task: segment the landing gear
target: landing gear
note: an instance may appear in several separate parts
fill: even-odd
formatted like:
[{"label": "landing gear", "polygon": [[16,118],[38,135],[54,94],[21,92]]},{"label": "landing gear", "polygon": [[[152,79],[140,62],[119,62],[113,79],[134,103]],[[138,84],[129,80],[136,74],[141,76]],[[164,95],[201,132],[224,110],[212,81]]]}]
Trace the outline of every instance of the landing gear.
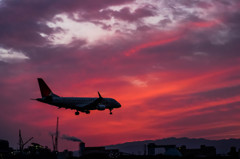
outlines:
[{"label": "landing gear", "polygon": [[76,110],[75,115],[79,115],[79,112],[77,111]]},{"label": "landing gear", "polygon": [[112,115],[112,109],[108,109],[110,110],[110,115]]},{"label": "landing gear", "polygon": [[90,114],[90,111],[88,110],[84,112],[87,114]]}]

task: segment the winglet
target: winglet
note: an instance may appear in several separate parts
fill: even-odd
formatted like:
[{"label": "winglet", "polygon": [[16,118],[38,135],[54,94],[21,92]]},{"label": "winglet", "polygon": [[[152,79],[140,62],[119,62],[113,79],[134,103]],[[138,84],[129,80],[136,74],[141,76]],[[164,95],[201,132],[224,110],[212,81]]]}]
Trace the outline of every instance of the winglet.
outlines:
[{"label": "winglet", "polygon": [[103,99],[100,93],[98,91],[99,99]]}]

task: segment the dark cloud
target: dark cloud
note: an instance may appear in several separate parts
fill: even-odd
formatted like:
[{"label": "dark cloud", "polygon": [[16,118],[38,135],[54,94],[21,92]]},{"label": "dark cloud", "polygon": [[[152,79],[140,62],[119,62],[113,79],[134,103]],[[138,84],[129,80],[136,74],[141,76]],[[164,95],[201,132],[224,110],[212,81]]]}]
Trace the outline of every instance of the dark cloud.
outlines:
[{"label": "dark cloud", "polygon": [[22,47],[37,46],[41,46],[49,42],[45,38],[41,37],[39,33],[43,33],[48,35],[54,33],[55,30],[46,25],[45,21],[51,21],[54,16],[61,13],[69,13],[70,15],[75,12],[82,11],[88,12],[90,14],[100,10],[100,9],[105,8],[112,5],[117,5],[127,3],[133,0],[126,0],[119,2],[103,1],[98,1],[97,5],[95,1],[83,1],[79,2],[71,1],[52,1],[50,2],[45,0],[37,2],[38,1],[32,1],[24,0],[20,2],[14,0],[6,1],[2,1],[0,13],[0,44],[7,47],[21,48]]}]

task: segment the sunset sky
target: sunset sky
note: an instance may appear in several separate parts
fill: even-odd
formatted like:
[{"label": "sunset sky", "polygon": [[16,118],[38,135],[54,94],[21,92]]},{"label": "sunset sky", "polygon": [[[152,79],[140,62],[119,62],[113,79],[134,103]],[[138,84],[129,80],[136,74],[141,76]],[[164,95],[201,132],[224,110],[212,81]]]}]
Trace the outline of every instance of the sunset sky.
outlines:
[{"label": "sunset sky", "polygon": [[[97,146],[115,144],[139,140],[147,140],[171,137],[182,137],[215,139],[240,138],[240,4],[239,0],[83,0],[79,1],[63,0],[0,0],[0,135],[0,139],[8,140],[12,147],[17,148],[18,138],[18,129],[22,130],[23,141],[34,136],[33,142],[52,148],[50,133],[55,131],[57,115],[60,119],[60,136],[67,135],[76,137],[85,142],[87,146]],[[89,115],[82,113],[78,116],[73,115],[75,111],[62,109],[29,99],[41,97],[37,81],[37,77],[42,77],[54,92],[56,94],[62,96],[97,97],[97,90],[104,97],[111,97],[117,99],[121,104],[123,108],[113,110],[113,115],[109,115],[109,111],[92,111]],[[78,143],[59,139],[59,150],[69,149],[74,150],[78,149]]]}]

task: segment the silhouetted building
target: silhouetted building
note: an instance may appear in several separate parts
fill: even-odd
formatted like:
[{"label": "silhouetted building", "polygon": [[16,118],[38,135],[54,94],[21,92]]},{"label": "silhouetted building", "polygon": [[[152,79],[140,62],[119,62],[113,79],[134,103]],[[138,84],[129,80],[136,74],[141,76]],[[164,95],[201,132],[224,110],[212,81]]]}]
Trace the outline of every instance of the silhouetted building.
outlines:
[{"label": "silhouetted building", "polygon": [[231,147],[230,150],[230,152],[228,152],[229,157],[231,157],[233,159],[237,159],[239,155],[239,152],[237,152],[236,147]]},{"label": "silhouetted building", "polygon": [[181,146],[179,149],[179,150],[185,158],[186,157],[215,157],[216,155],[216,148],[212,146],[209,146],[201,145],[200,149],[187,149],[186,146]]},{"label": "silhouetted building", "polygon": [[57,159],[66,159],[73,158],[73,152],[71,151],[65,150],[62,152],[58,152]]},{"label": "silhouetted building", "polygon": [[10,154],[10,153],[12,150],[13,149],[9,148],[9,142],[6,140],[0,140],[0,158],[4,158],[2,159],[7,158],[9,158]]},{"label": "silhouetted building", "polygon": [[106,157],[111,158],[115,158],[120,155],[119,150],[117,149],[105,149],[105,147],[85,147],[85,143],[81,142],[79,145],[79,153],[81,157],[85,157],[98,158],[104,158]]},{"label": "silhouetted building", "polygon": [[85,143],[84,142],[80,142],[79,147],[79,156],[83,156],[84,154],[85,147]]},{"label": "silhouetted building", "polygon": [[240,159],[240,149],[238,149],[238,159]]},{"label": "silhouetted building", "polygon": [[153,143],[149,143],[147,147],[148,147],[148,154],[149,156],[153,156],[156,155],[156,148],[164,148],[165,151],[163,155],[168,156],[178,156],[178,157],[182,156],[182,155],[176,147],[176,145],[157,145]]},{"label": "silhouetted building", "polygon": [[9,142],[5,140],[0,140],[0,150],[1,154],[3,152],[8,152],[9,150]]}]

